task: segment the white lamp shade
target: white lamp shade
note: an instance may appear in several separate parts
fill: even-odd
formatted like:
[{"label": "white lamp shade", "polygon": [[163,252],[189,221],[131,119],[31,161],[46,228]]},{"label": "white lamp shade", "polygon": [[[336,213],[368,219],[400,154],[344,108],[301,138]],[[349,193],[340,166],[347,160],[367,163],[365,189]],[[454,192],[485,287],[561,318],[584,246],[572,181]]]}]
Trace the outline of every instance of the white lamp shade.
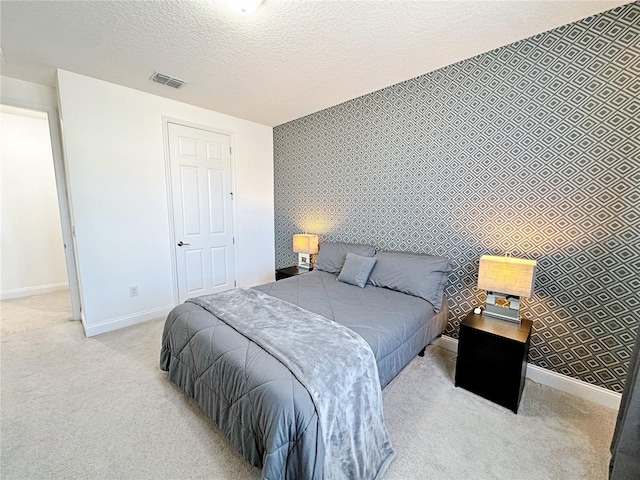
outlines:
[{"label": "white lamp shade", "polygon": [[527,298],[532,296],[535,282],[537,262],[533,260],[522,259],[510,257],[503,257],[484,255],[480,260],[478,279],[478,288],[493,292],[498,292],[510,295],[518,296]]},{"label": "white lamp shade", "polygon": [[319,250],[319,243],[317,235],[307,234],[293,234],[293,251],[296,253],[317,254]]}]

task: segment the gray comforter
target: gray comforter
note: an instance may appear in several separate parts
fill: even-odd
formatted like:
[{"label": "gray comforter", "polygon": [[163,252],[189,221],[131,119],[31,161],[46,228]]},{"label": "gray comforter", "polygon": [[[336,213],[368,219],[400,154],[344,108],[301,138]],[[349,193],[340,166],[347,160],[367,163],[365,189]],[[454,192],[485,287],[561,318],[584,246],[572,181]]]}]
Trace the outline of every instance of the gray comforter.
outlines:
[{"label": "gray comforter", "polygon": [[339,324],[279,299],[254,290],[239,289],[188,300],[204,308],[276,357],[289,368],[296,378],[309,392],[319,418],[321,436],[325,447],[324,476],[325,480],[352,479],[375,479],[382,475],[394,457],[383,418],[381,392],[375,359],[369,346],[358,334]]},{"label": "gray comforter", "polygon": [[362,288],[337,281],[336,275],[322,271],[315,270],[304,274],[256,287],[255,289],[284,300],[348,327],[363,337],[370,346],[376,358],[382,389],[386,386],[418,353],[445,329],[448,319],[448,304],[445,298],[439,312],[434,314],[432,305],[421,298],[384,288],[380,288],[369,284]]},{"label": "gray comforter", "polygon": [[263,478],[270,480],[307,480],[323,478],[324,446],[320,436],[320,426],[313,402],[305,388],[281,362],[208,311],[193,303],[187,302],[173,309],[165,324],[161,349],[160,368],[168,372],[169,379],[195,400],[207,416],[219,427],[234,448],[251,464],[262,469]]},{"label": "gray comforter", "polygon": [[[264,479],[324,479],[325,450],[321,425],[311,396],[290,370],[260,346],[200,306],[188,302],[176,307],[167,318],[163,334],[160,367],[169,372],[169,378],[197,402],[204,412],[224,433],[233,447],[252,464],[262,469]],[[362,336],[371,347],[375,355],[382,386],[386,385],[429,341],[439,335],[446,324],[447,309],[434,316],[431,305],[421,299],[369,285],[364,289],[337,282],[335,275],[315,271],[310,273],[257,288],[345,325]]]}]

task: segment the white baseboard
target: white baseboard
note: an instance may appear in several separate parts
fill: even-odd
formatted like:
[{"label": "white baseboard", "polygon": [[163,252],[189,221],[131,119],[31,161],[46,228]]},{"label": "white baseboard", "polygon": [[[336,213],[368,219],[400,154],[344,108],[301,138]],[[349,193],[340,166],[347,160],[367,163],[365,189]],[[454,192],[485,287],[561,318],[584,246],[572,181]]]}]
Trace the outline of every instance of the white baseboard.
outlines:
[{"label": "white baseboard", "polygon": [[68,290],[69,287],[67,282],[59,283],[44,285],[5,290],[0,292],[0,300],[5,300],[30,296],[39,295],[55,292],[55,291]]},{"label": "white baseboard", "polygon": [[105,321],[97,324],[88,325],[83,317],[82,321],[86,336],[90,337],[140,323],[161,317],[165,317],[174,307],[174,305],[169,305],[149,310],[130,315],[128,315]]},{"label": "white baseboard", "polygon": [[[535,365],[528,364],[526,376],[527,379],[556,389],[593,402],[618,411],[621,401],[621,394],[551,371]],[[458,344],[458,340],[444,335],[434,340],[432,344],[457,353]]]},{"label": "white baseboard", "polygon": [[441,335],[441,336],[433,340],[431,344],[445,349],[457,353],[458,347],[458,340],[451,337],[445,335]]}]

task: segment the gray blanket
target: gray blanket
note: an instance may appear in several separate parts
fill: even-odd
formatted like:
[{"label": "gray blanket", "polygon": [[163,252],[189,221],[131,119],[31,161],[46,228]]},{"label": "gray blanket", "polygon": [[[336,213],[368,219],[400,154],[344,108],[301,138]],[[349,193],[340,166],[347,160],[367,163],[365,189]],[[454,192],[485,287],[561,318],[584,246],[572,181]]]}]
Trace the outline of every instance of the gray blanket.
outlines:
[{"label": "gray blanket", "polygon": [[237,450],[246,460],[262,470],[263,480],[322,480],[325,454],[317,412],[309,394],[288,368],[258,345],[239,333],[207,310],[191,302],[185,302],[172,310],[165,323],[160,359],[160,368],[168,372],[168,379],[196,401],[202,410],[225,435],[233,449]]},{"label": "gray blanket", "polygon": [[440,312],[436,315],[431,304],[421,298],[384,288],[367,285],[363,288],[337,281],[337,275],[317,270],[253,288],[269,295],[276,297],[341,324],[359,334],[370,346],[376,358],[381,386],[385,387],[420,351],[443,331],[448,321],[448,304],[445,299]]},{"label": "gray blanket", "polygon": [[324,479],[359,479],[380,478],[394,457],[382,415],[382,400],[375,359],[368,344],[352,330],[289,303],[253,290],[239,289],[218,294],[188,300],[206,309],[230,326],[268,351],[286,365],[308,391],[315,405],[320,424],[320,429],[325,448]]}]

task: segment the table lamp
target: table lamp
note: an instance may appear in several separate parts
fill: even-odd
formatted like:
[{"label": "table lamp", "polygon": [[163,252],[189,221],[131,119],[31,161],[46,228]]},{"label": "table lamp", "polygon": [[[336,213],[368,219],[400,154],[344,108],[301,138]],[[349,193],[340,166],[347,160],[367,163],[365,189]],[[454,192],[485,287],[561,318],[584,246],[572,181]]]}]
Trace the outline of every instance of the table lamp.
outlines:
[{"label": "table lamp", "polygon": [[498,318],[520,324],[520,297],[532,297],[535,280],[537,262],[533,260],[521,259],[508,256],[501,257],[485,255],[480,258],[478,277],[478,288],[486,290],[487,294],[486,306],[484,314],[488,316]]},{"label": "table lamp", "polygon": [[293,251],[298,254],[298,267],[307,269],[311,268],[311,254],[317,254],[319,250],[318,236],[310,234],[293,234]]}]

